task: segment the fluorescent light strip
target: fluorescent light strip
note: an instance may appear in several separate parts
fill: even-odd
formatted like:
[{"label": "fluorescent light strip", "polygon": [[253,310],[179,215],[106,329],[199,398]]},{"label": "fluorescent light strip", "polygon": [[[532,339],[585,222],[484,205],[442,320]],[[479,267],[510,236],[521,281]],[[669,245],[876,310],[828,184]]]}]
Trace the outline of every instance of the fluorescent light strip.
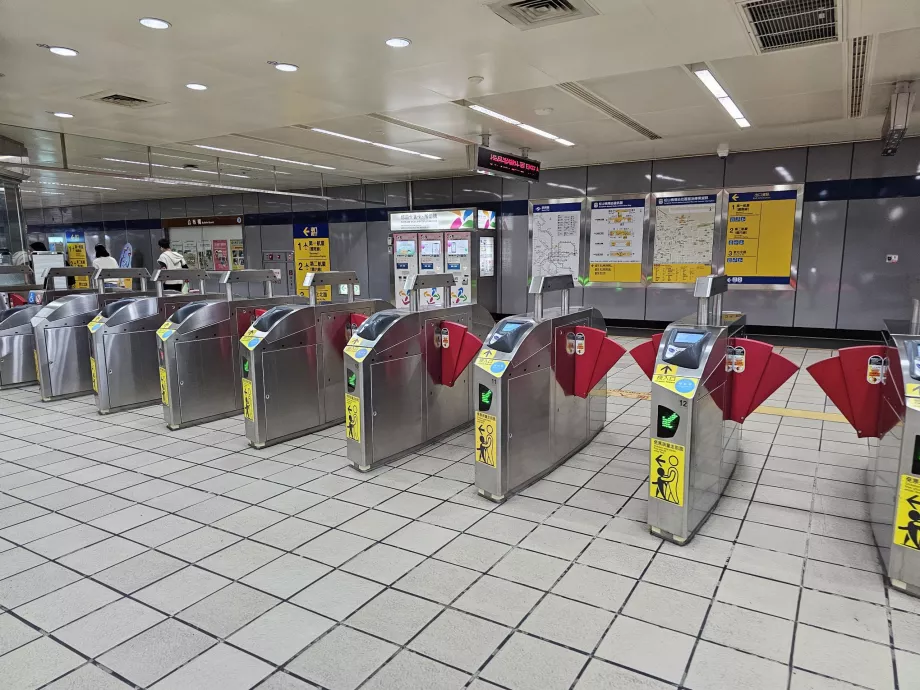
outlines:
[{"label": "fluorescent light strip", "polygon": [[249,176],[245,175],[220,172],[195,168],[189,168],[182,166],[172,166],[163,164],[149,163],[142,161],[135,161],[123,159],[107,158],[101,160],[126,164],[130,164],[175,170],[192,173],[197,173],[215,175],[221,175],[229,177],[234,177],[248,179]]},{"label": "fluorescent light strip", "polygon": [[519,127],[524,130],[546,138],[552,140],[561,145],[569,147],[577,145],[575,143],[512,118],[497,112],[488,109],[476,104],[468,104],[469,108],[475,111]]},{"label": "fluorescent light strip", "polygon": [[29,180],[25,183],[36,184],[42,186],[47,186],[47,185],[77,188],[108,191],[117,191],[115,188],[90,186],[75,184],[61,183],[49,181],[37,181]]},{"label": "fluorescent light strip", "polygon": [[433,160],[444,160],[443,158],[432,155],[419,152],[372,141],[319,128],[314,128],[310,127],[309,131],[328,135],[344,139],[377,147],[409,154]]},{"label": "fluorescent light strip", "polygon": [[[334,167],[296,161],[280,158],[233,150],[203,145],[194,144],[194,146],[201,149],[227,153],[244,156],[279,162],[283,162],[298,165],[330,170],[335,170]],[[323,131],[323,133],[329,133],[322,130],[312,130],[315,131]],[[340,137],[345,135],[336,135]]]},{"label": "fluorescent light strip", "polygon": [[700,69],[694,71],[695,76],[701,81],[733,119],[739,127],[744,128],[750,127],[750,124],[738,107],[708,69]]}]

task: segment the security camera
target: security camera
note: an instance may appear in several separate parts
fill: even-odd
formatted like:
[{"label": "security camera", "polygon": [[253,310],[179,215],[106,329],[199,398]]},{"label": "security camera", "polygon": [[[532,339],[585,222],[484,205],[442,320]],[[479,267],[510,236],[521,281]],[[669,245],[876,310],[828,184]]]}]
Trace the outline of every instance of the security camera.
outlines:
[{"label": "security camera", "polygon": [[723,159],[727,158],[729,154],[729,143],[722,143],[717,146],[716,152],[719,157]]}]

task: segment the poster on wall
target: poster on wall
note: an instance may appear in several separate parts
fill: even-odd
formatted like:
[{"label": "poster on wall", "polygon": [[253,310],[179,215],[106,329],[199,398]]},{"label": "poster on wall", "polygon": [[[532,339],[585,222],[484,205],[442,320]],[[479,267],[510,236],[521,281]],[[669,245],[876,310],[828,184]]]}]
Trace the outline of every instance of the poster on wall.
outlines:
[{"label": "poster on wall", "polygon": [[571,273],[574,279],[578,280],[580,267],[580,235],[582,204],[581,201],[545,204],[533,204],[532,209],[532,257],[531,276],[547,276]]},{"label": "poster on wall", "polygon": [[725,273],[730,284],[759,285],[792,285],[791,270],[798,190],[793,189],[777,191],[728,192],[728,207],[725,254]]},{"label": "poster on wall", "polygon": [[230,265],[228,241],[223,239],[216,239],[212,241],[214,265],[215,270],[220,271],[226,271],[230,270]]},{"label": "poster on wall", "polygon": [[199,269],[197,242],[193,240],[187,240],[180,245],[179,249],[187,266],[191,269]]},{"label": "poster on wall", "polygon": [[655,227],[652,280],[657,283],[693,283],[699,277],[709,275],[712,270],[712,254],[716,217],[717,194],[660,197],[655,200]]},{"label": "poster on wall", "polygon": [[435,230],[475,229],[477,222],[488,222],[488,217],[480,214],[478,218],[474,209],[449,209],[445,210],[394,212],[390,214],[390,228],[392,232]]},{"label": "poster on wall", "polygon": [[231,239],[229,242],[229,246],[231,266],[231,270],[241,270],[245,267],[244,247],[243,240],[237,239]]},{"label": "poster on wall", "polygon": [[[330,255],[330,245],[328,224],[323,223],[312,225],[295,225],[293,229],[294,243],[295,279],[297,289],[297,295],[309,297],[309,288],[304,288],[303,283],[307,273],[327,271],[331,270]],[[331,286],[317,287],[316,301],[332,301],[332,296]]]},{"label": "poster on wall", "polygon": [[645,198],[591,201],[591,209],[589,239],[589,278],[593,283],[616,282],[637,283],[642,281],[642,253],[646,203]]},{"label": "poster on wall", "polygon": [[[72,267],[88,267],[88,262],[85,241],[85,237],[83,231],[68,231],[66,234],[67,258],[68,264]],[[75,277],[74,287],[77,289],[86,289],[90,288],[90,278],[85,276]]]},{"label": "poster on wall", "polygon": [[199,268],[206,270],[214,270],[212,240],[200,240],[198,243],[198,262]]}]

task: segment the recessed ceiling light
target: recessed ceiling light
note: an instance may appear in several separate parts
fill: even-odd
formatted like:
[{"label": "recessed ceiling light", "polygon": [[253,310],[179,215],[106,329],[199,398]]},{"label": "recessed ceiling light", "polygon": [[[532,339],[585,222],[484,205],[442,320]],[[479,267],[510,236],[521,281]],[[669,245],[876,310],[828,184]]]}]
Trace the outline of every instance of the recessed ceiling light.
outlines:
[{"label": "recessed ceiling light", "polygon": [[[475,104],[468,104],[468,108],[513,125],[532,133],[552,140],[564,146],[570,147],[576,145],[575,143],[557,136],[546,131],[521,122],[515,119],[510,117]],[[548,112],[552,112],[552,108],[547,108]],[[541,113],[538,109],[537,114]]]},{"label": "recessed ceiling light", "polygon": [[484,77],[479,75],[474,75],[469,77],[468,76],[468,81],[472,84],[477,85],[483,82],[484,81]]},{"label": "recessed ceiling light", "polygon": [[407,47],[411,44],[411,40],[401,37],[394,37],[386,40],[386,45],[396,48],[402,48]]},{"label": "recessed ceiling light", "polygon": [[543,108],[539,108],[534,111],[536,115],[543,116],[551,115],[554,111],[554,109],[550,107]]},{"label": "recessed ceiling light", "polygon": [[148,28],[153,29],[164,30],[170,28],[171,26],[170,22],[157,18],[146,17],[139,20],[140,24]]},{"label": "recessed ceiling light", "polygon": [[74,117],[71,113],[63,112],[54,112],[53,114],[54,116],[59,118],[70,119]]},{"label": "recessed ceiling light", "polygon": [[319,128],[310,128],[310,131],[356,142],[371,145],[377,147],[409,154],[433,160],[444,160],[443,158],[429,154],[419,152],[372,141]]},{"label": "recessed ceiling light", "polygon": [[273,66],[278,70],[285,72],[294,72],[298,70],[298,68],[296,65],[288,63],[282,63],[274,61],[270,61],[267,63]]},{"label": "recessed ceiling light", "polygon": [[189,89],[197,91],[202,91],[207,90],[208,87],[205,85],[197,83],[190,83],[185,86]]},{"label": "recessed ceiling light", "polygon": [[75,50],[70,48],[57,46],[48,46],[49,51],[58,56],[73,57],[78,55],[78,52]]}]

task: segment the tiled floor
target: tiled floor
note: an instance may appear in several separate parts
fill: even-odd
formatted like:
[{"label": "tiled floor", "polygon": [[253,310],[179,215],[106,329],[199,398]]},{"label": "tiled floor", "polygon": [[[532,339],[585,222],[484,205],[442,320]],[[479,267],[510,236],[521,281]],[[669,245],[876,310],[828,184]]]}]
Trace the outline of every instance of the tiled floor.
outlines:
[{"label": "tiled floor", "polygon": [[[240,418],[167,433],[158,407],[100,418],[90,397],[42,405],[34,388],[0,393],[0,689],[109,690],[134,687],[162,690],[442,689],[581,690],[619,689],[770,690],[912,689],[920,687],[920,601],[886,589],[866,520],[865,470],[870,447],[842,423],[762,414],[751,415],[743,433],[744,457],[727,492],[700,535],[683,549],[650,536],[645,526],[649,401],[617,395],[608,399],[610,425],[588,447],[547,478],[500,506],[481,500],[472,488],[472,438],[467,431],[397,464],[362,476],[347,466],[340,427],[260,452],[247,448]],[[835,412],[804,371],[767,402],[773,406]],[[609,374],[608,389],[647,392],[648,382],[627,357]],[[786,348],[785,355],[806,364],[830,353]]]}]

